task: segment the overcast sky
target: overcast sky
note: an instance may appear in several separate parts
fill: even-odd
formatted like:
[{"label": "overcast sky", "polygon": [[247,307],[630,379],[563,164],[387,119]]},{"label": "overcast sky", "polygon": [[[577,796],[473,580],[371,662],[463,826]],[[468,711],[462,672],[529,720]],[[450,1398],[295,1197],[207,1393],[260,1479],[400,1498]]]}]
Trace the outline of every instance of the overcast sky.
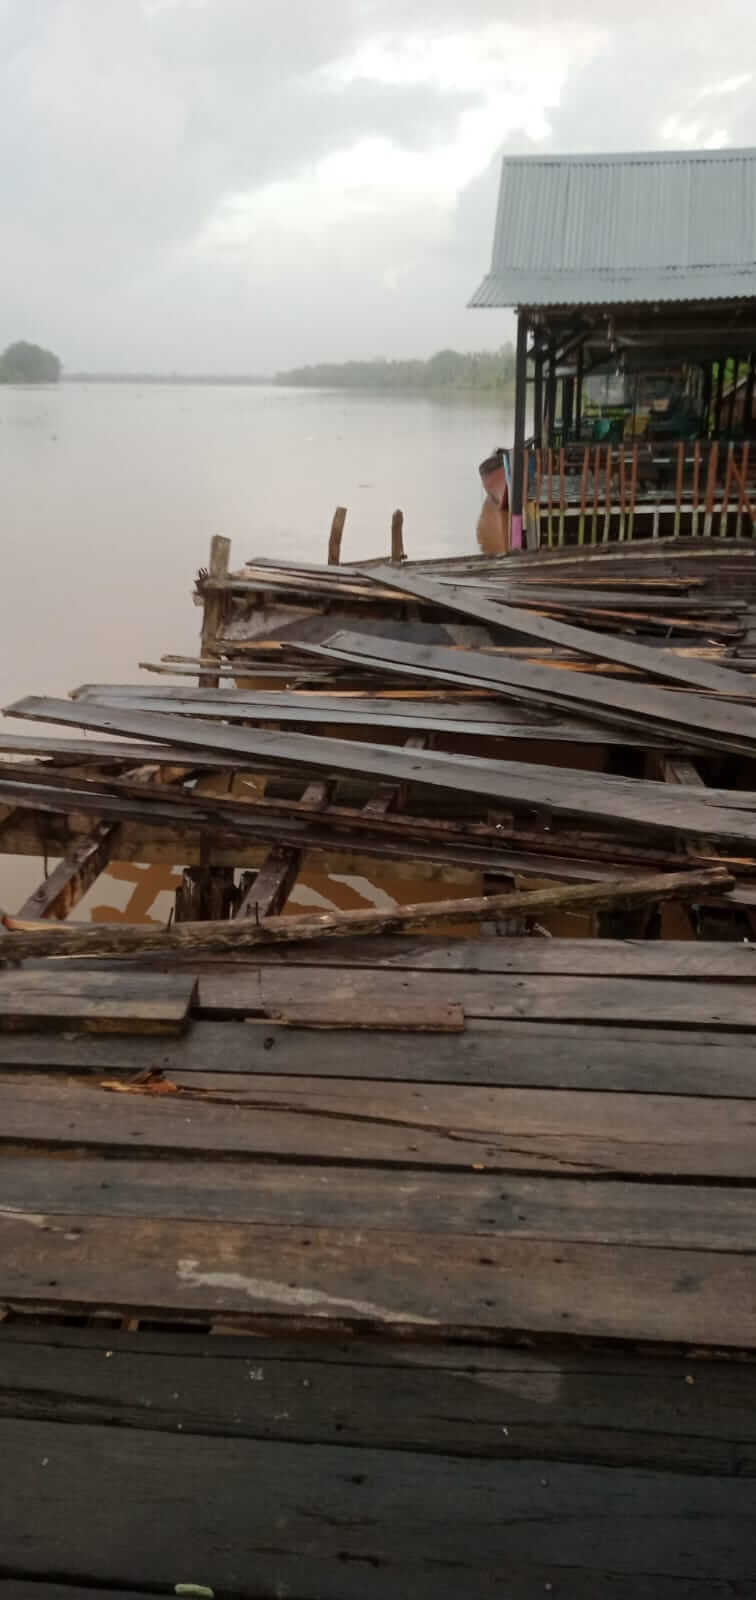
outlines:
[{"label": "overcast sky", "polygon": [[511,332],[506,313],[465,310],[465,303],[488,267],[501,152],[660,148],[756,144],[756,7],[751,0],[724,0],[698,9],[693,0],[530,0],[528,5],[506,0],[309,0],[0,0],[0,345],[23,336],[53,347],[69,368],[262,372],[309,360],[429,353],[443,345],[494,347]]}]

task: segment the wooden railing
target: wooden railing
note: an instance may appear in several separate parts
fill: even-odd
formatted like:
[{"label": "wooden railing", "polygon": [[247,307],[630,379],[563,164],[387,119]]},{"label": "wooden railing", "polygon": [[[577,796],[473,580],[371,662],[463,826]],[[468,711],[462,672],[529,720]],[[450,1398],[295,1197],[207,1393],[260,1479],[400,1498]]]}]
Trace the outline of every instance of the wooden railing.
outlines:
[{"label": "wooden railing", "polygon": [[671,441],[576,445],[544,450],[531,446],[527,463],[527,518],[529,543],[551,546],[567,543],[592,544],[665,534],[752,537],[756,526],[756,450],[752,456],[749,442]]}]

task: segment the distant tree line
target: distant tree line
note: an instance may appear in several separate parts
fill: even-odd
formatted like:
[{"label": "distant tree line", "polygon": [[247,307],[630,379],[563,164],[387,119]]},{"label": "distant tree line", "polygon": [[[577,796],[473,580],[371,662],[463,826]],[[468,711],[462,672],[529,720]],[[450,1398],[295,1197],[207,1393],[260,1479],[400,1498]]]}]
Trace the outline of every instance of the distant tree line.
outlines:
[{"label": "distant tree line", "polygon": [[479,390],[498,390],[511,386],[514,380],[515,358],[513,344],[505,344],[497,350],[461,353],[450,349],[441,350],[428,359],[353,361],[342,363],[320,363],[277,373],[274,381],[279,385],[399,390],[456,389]]},{"label": "distant tree line", "polygon": [[57,382],[61,374],[61,363],[57,356],[41,347],[24,341],[18,341],[8,346],[0,356],[0,383],[14,383]]}]

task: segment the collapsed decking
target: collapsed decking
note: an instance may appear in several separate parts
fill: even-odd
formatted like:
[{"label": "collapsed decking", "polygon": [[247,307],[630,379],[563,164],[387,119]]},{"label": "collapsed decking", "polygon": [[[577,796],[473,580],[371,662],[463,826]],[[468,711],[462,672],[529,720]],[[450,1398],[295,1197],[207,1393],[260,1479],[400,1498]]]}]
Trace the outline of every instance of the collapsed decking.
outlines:
[{"label": "collapsed decking", "polygon": [[[308,1600],[501,1594],[711,1599],[754,1592],[755,1116],[756,957],[748,936],[756,888],[751,546],[698,541],[517,560],[293,570],[260,562],[231,574],[224,542],[199,585],[205,620],[199,686],[90,685],[71,700],[21,701],[15,715],[59,725],[59,734],[4,724],[0,845],[68,852],[2,934],[0,988],[0,1442],[12,1469],[0,1513],[0,1596],[34,1600],[103,1589],[150,1594],[200,1582],[229,1597],[286,1594]],[[64,920],[96,875],[121,852],[190,861],[169,929]],[[381,904],[323,911],[290,898],[318,869],[321,883],[370,873]]]}]

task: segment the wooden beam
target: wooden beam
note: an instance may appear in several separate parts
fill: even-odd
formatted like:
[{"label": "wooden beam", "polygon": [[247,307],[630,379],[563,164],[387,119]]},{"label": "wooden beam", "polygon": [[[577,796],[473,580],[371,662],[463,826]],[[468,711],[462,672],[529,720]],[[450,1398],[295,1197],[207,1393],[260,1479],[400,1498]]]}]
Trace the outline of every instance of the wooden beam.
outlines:
[{"label": "wooden beam", "polygon": [[252,921],[186,923],[165,929],[108,925],[73,928],[18,923],[17,919],[3,918],[6,934],[0,941],[0,958],[19,960],[61,955],[118,954],[203,948],[231,949],[263,943],[277,943],[417,928],[441,921],[491,920],[512,915],[538,916],[562,908],[636,905],[649,901],[696,899],[731,887],[733,880],[723,868],[712,868],[699,871],[614,879],[603,883],[409,905],[387,911],[369,910],[272,917],[258,925]]}]

